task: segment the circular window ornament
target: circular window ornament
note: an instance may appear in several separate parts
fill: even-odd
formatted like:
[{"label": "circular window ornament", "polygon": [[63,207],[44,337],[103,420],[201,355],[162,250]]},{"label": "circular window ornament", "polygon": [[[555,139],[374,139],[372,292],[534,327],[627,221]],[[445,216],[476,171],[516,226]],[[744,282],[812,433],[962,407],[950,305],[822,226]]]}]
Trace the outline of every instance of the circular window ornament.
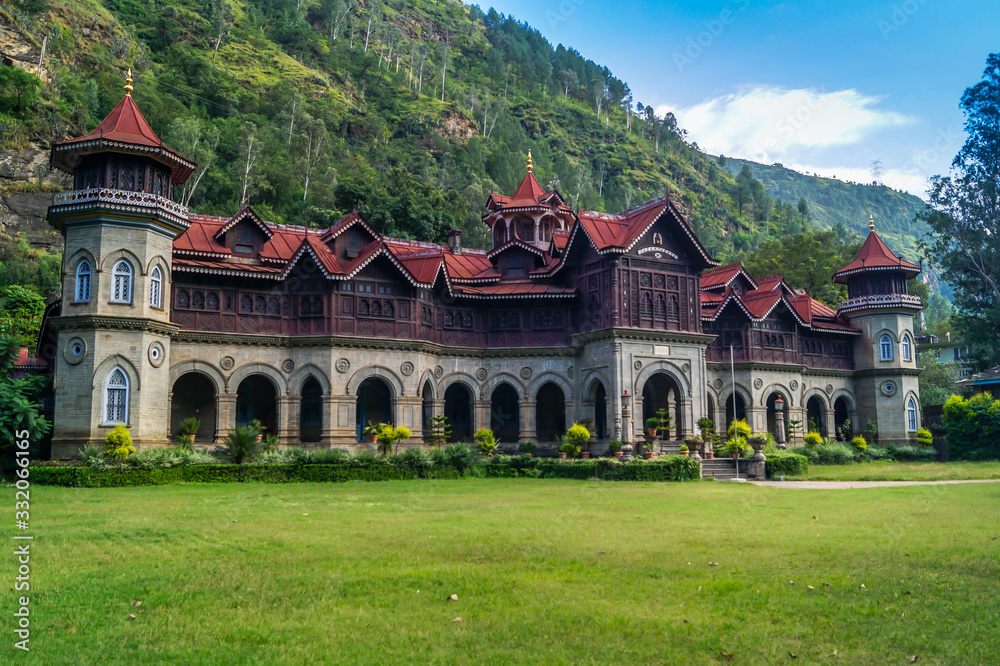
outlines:
[{"label": "circular window ornament", "polygon": [[148,357],[151,364],[155,367],[159,367],[163,362],[165,358],[165,350],[162,344],[157,341],[153,341],[148,348]]},{"label": "circular window ornament", "polygon": [[886,381],[881,384],[880,389],[883,395],[890,397],[895,395],[897,389],[895,383],[891,381]]},{"label": "circular window ornament", "polygon": [[83,361],[87,354],[87,344],[81,337],[73,337],[68,342],[64,352],[64,357],[67,362],[74,365]]}]

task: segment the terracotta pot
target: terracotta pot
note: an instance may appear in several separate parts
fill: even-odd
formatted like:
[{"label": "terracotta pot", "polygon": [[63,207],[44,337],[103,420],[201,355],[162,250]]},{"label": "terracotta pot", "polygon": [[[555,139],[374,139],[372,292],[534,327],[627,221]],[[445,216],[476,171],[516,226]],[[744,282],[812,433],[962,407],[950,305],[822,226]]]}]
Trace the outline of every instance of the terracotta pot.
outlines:
[{"label": "terracotta pot", "polygon": [[690,452],[691,451],[679,451],[680,455],[687,456],[689,456]]},{"label": "terracotta pot", "polygon": [[567,457],[567,453],[565,452],[560,451],[559,453],[558,451],[558,458],[561,459],[566,459]]},{"label": "terracotta pot", "polygon": [[648,460],[653,458],[653,452],[649,451],[651,452],[645,452],[644,454],[644,458]]},{"label": "terracotta pot", "polygon": [[531,457],[534,455],[530,452],[528,452],[524,454],[526,457]]},{"label": "terracotta pot", "polygon": [[706,459],[714,459],[714,453],[713,451],[709,451],[705,453]]},{"label": "terracotta pot", "polygon": [[255,437],[255,441],[256,443],[260,443],[261,442],[263,438],[263,434],[261,433],[262,434],[257,434]]},{"label": "terracotta pot", "polygon": [[581,455],[583,459],[588,459],[591,457],[591,453],[588,451],[582,451]]},{"label": "terracotta pot", "polygon": [[622,457],[623,453],[622,451],[615,451],[614,454],[615,458],[619,459]]},{"label": "terracotta pot", "polygon": [[657,430],[655,429],[647,429],[646,431],[647,435],[651,437],[655,437],[656,435]]},{"label": "terracotta pot", "polygon": [[369,443],[376,443],[377,441],[377,435],[369,435],[368,434],[367,439]]},{"label": "terracotta pot", "polygon": [[195,440],[196,435],[194,434],[189,434],[191,435],[187,435],[188,441],[188,442],[193,444]]}]

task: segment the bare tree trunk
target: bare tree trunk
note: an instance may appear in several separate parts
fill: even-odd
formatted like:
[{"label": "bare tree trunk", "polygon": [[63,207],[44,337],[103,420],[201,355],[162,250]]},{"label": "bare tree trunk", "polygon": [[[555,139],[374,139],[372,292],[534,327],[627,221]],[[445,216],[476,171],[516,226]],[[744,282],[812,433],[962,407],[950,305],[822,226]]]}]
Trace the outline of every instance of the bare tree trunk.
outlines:
[{"label": "bare tree trunk", "polygon": [[371,31],[371,27],[373,19],[373,14],[370,13],[367,29],[365,41],[365,47],[364,52],[367,53]]},{"label": "bare tree trunk", "polygon": [[41,79],[43,62],[45,55],[48,39],[47,34],[43,39],[39,60],[37,72],[37,76]]}]

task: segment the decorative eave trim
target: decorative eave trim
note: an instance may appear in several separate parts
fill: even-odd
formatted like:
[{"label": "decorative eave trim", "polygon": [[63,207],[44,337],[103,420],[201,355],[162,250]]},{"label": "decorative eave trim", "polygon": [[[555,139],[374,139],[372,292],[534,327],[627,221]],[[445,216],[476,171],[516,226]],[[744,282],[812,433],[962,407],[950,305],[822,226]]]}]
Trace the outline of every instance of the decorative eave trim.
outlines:
[{"label": "decorative eave trim", "polygon": [[325,242],[334,239],[348,229],[356,224],[360,224],[372,235],[373,239],[381,242],[385,239],[373,229],[361,216],[359,211],[355,210],[348,214],[345,218],[354,215],[354,218],[344,223],[343,218],[320,236],[320,239]]},{"label": "decorative eave trim", "polygon": [[349,273],[345,274],[341,279],[352,279],[364,268],[378,257],[383,256],[387,257],[390,261],[402,274],[405,279],[413,286],[419,288],[431,288],[433,284],[422,283],[416,280],[410,272],[395,256],[388,248],[381,239],[379,247]]},{"label": "decorative eave trim", "polygon": [[224,268],[215,268],[177,265],[173,265],[171,270],[193,273],[199,273],[215,275],[222,275],[240,277],[247,277],[264,279],[281,280],[280,273],[272,272],[263,272]]},{"label": "decorative eave trim", "polygon": [[913,265],[896,264],[887,266],[863,266],[858,268],[847,270],[842,270],[835,273],[832,278],[835,282],[840,278],[867,272],[871,271],[888,270],[900,271],[909,273],[911,272],[917,275],[922,271],[919,266]]},{"label": "decorative eave trim", "polygon": [[468,294],[461,292],[457,292],[453,294],[456,298],[463,298],[475,300],[491,300],[514,299],[537,298],[573,298],[577,296],[576,292],[570,293],[544,293],[526,294],[520,293],[480,295],[482,294]]},{"label": "decorative eave trim", "polygon": [[499,348],[448,346],[425,341],[394,338],[378,338],[347,336],[273,336],[250,334],[233,334],[182,330],[173,335],[174,343],[291,348],[367,349],[424,353],[439,357],[458,357],[478,359],[576,357],[583,351],[572,346],[563,345],[547,347]]},{"label": "decorative eave trim", "polygon": [[87,314],[85,315],[61,315],[49,318],[46,322],[55,330],[63,330],[72,331],[96,329],[107,330],[120,330],[150,332],[167,336],[172,336],[180,330],[180,325],[141,317],[117,317]]},{"label": "decorative eave trim", "polygon": [[854,376],[857,378],[882,377],[903,376],[917,377],[925,370],[921,368],[893,367],[892,370],[876,368],[872,368],[854,371]]},{"label": "decorative eave trim", "polygon": [[491,260],[495,257],[509,249],[516,247],[531,252],[544,259],[545,255],[544,251],[536,247],[521,239],[514,237],[503,244],[487,253],[486,257]]},{"label": "decorative eave trim", "polygon": [[207,252],[194,250],[178,249],[172,249],[172,255],[193,256],[216,259],[228,259],[233,258],[231,254]]},{"label": "decorative eave trim", "polygon": [[287,263],[284,269],[280,274],[280,279],[283,280],[287,278],[291,271],[306,252],[310,254],[322,273],[326,279],[330,280],[334,279],[334,275],[328,271],[309,243],[307,238],[302,240],[300,247]]},{"label": "decorative eave trim", "polygon": [[70,141],[53,145],[51,154],[66,152],[94,152],[90,149],[102,150],[107,149],[136,153],[147,153],[161,157],[166,161],[180,168],[176,172],[176,177],[171,178],[172,184],[181,184],[196,169],[196,163],[185,158],[163,146],[148,146],[112,140],[101,137],[83,141]]},{"label": "decorative eave trim", "polygon": [[263,231],[268,239],[272,238],[274,233],[263,220],[259,218],[248,204],[239,211],[213,235],[213,238],[218,239],[237,224],[248,217]]},{"label": "decorative eave trim", "polygon": [[678,331],[664,331],[634,328],[613,327],[590,332],[575,334],[571,336],[574,342],[582,345],[599,341],[617,339],[685,344],[692,344],[700,346],[708,346],[717,336],[713,334],[698,333]]}]

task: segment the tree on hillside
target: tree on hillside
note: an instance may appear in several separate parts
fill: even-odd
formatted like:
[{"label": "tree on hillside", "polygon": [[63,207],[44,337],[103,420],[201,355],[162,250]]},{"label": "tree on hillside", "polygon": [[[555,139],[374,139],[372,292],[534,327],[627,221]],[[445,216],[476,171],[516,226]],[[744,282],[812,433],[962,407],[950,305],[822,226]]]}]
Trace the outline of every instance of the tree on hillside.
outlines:
[{"label": "tree on hillside", "polygon": [[926,255],[942,266],[944,278],[953,286],[959,323],[967,332],[968,338],[977,341],[971,356],[975,368],[983,369],[1000,364],[1000,194],[1000,52],[988,57],[982,80],[964,92],[960,105],[966,117],[965,126],[968,138],[953,161],[950,175],[932,177],[929,193],[930,210],[917,215],[930,226],[930,241],[923,244]]},{"label": "tree on hillside", "polygon": [[189,206],[192,199],[207,171],[214,163],[220,135],[218,129],[209,122],[192,117],[186,118],[178,117],[171,123],[166,134],[169,145],[182,154],[196,162],[197,166],[195,171],[181,187],[180,199],[183,206]]}]

